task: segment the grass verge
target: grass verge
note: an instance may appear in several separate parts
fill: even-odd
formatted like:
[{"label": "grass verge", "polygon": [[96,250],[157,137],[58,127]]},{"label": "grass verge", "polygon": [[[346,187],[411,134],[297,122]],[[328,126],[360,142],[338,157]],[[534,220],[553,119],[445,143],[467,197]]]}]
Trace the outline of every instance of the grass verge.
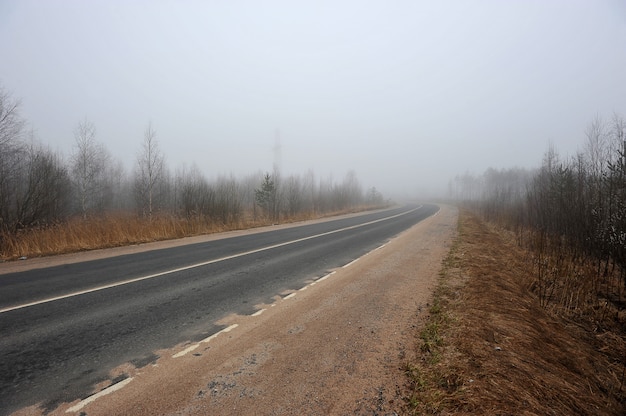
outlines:
[{"label": "grass verge", "polygon": [[542,306],[536,294],[531,290],[534,279],[529,254],[469,212],[460,210],[458,236],[442,268],[439,285],[435,293],[427,322],[420,333],[415,352],[416,359],[406,364],[405,369],[410,387],[406,408],[408,415],[436,414],[611,415],[626,414],[626,390],[623,379],[626,344],[624,334],[617,332],[593,332],[565,316],[561,316]]}]

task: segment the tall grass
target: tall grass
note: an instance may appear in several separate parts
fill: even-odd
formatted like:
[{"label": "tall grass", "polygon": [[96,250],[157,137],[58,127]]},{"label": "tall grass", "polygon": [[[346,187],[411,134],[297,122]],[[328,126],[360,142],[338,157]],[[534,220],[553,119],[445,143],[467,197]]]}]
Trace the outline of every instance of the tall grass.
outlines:
[{"label": "tall grass", "polygon": [[518,243],[528,249],[528,262],[532,268],[534,279],[529,287],[537,296],[541,306],[559,315],[564,315],[592,322],[597,328],[624,324],[626,317],[624,313],[624,282],[621,269],[612,265],[602,266],[598,258],[591,256],[580,256],[579,251],[557,238],[550,237],[537,230],[524,230],[525,238],[517,237]]},{"label": "tall grass", "polygon": [[5,233],[0,238],[2,242],[0,257],[5,260],[15,259],[23,256],[28,257],[42,256],[121,246],[179,238],[196,235],[213,233],[262,225],[261,222],[238,220],[226,224],[209,221],[199,217],[187,218],[180,218],[169,215],[156,215],[150,219],[129,214],[116,214],[85,219],[75,218],[63,223],[45,227],[25,230],[15,234]]},{"label": "tall grass", "polygon": [[[151,219],[128,213],[118,213],[86,218],[77,217],[62,223],[24,230],[14,233],[0,233],[0,259],[5,260],[13,260],[23,257],[36,257],[137,244],[220,232],[252,228],[273,224],[270,220],[247,213],[226,223],[199,216],[194,216],[185,218],[172,215],[154,215]],[[321,217],[366,210],[373,208],[364,206],[359,208],[317,215],[310,213],[301,213],[291,217],[283,218],[281,222],[296,222]]]}]

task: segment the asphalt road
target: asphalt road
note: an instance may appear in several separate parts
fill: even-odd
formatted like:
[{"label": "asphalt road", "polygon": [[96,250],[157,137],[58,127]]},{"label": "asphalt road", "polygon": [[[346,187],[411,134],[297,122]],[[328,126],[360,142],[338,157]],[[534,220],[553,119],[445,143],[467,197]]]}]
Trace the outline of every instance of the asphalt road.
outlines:
[{"label": "asphalt road", "polygon": [[86,397],[96,383],[106,380],[111,369],[126,361],[140,367],[157,360],[153,352],[188,340],[199,341],[223,328],[214,323],[230,313],[252,314],[256,305],[273,302],[274,297],[289,290],[295,290],[379,246],[387,240],[436,212],[439,208],[434,205],[405,207],[348,218],[164,249],[25,272],[0,275],[0,415],[8,414],[20,408],[38,403],[50,411],[60,403]]}]

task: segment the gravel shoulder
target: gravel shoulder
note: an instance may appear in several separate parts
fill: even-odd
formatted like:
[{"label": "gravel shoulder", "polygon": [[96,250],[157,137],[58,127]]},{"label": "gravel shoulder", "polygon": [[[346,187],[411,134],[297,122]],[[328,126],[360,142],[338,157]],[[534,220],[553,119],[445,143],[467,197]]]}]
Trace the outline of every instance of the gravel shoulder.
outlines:
[{"label": "gravel shoulder", "polygon": [[[380,249],[372,252],[347,267],[339,269],[322,281],[318,281],[288,296],[277,296],[272,305],[257,305],[259,313],[249,316],[231,316],[220,323],[233,329],[198,344],[180,345],[170,350],[155,352],[161,357],[155,362],[139,369],[129,365],[115,369],[110,377],[125,381],[123,387],[88,404],[76,402],[61,405],[52,414],[115,415],[204,415],[209,414],[306,415],[387,414],[402,413],[407,387],[402,367],[412,356],[420,323],[425,318],[442,263],[456,234],[457,210],[443,205],[438,214],[418,224],[394,239]],[[38,414],[37,409],[29,408],[17,414]]]}]

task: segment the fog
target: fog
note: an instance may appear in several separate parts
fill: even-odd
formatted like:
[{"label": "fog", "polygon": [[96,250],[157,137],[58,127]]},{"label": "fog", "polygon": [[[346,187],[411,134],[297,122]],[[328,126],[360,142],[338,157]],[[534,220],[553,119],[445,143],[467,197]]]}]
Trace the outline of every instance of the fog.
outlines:
[{"label": "fog", "polygon": [[457,1],[61,1],[2,0],[0,4],[0,85],[21,101],[21,112],[39,141],[67,156],[73,151],[75,126],[85,118],[95,124],[98,139],[131,170],[147,127],[151,123],[170,169],[194,163],[209,177],[226,174],[241,175],[271,170],[276,162],[285,174],[313,171],[317,177],[341,178],[352,169],[365,187],[375,186],[390,197],[421,197],[441,191],[456,173],[481,172],[487,168],[536,167],[550,143],[563,155],[573,154],[583,145],[585,128],[595,116],[626,115],[626,3],[617,0]]}]

